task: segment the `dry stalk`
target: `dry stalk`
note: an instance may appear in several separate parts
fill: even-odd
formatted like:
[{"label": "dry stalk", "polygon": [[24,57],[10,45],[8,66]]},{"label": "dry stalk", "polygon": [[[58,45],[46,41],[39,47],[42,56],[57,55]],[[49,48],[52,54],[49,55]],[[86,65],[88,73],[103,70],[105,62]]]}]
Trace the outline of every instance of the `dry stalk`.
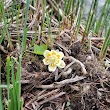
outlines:
[{"label": "dry stalk", "polygon": [[[4,23],[5,22],[1,22],[0,24],[0,28],[1,26],[3,29]],[[11,17],[10,19],[8,19],[7,23],[10,23],[12,19]],[[15,21],[17,18],[17,16],[14,16],[13,19],[14,20],[13,23],[14,21],[17,22]],[[19,18],[22,17],[23,14],[19,14]]]},{"label": "dry stalk", "polygon": [[49,85],[41,85],[37,86],[37,88],[48,89],[58,88],[70,83],[73,83],[84,79],[85,78],[87,77],[79,76],[75,76],[75,77],[70,79],[66,79],[62,81],[53,83]]},{"label": "dry stalk", "polygon": [[40,102],[39,101],[39,105],[41,105],[52,100],[57,98],[67,93],[65,92],[60,92],[59,94],[53,95],[50,97]]},{"label": "dry stalk", "polygon": [[11,6],[13,2],[12,0],[5,0],[4,4],[5,2],[4,10],[5,8],[5,10]]},{"label": "dry stalk", "polygon": [[59,7],[59,11],[58,8],[57,4],[55,0],[48,0],[48,1],[50,4],[58,14],[58,10],[61,17],[63,17],[64,16],[63,12]]},{"label": "dry stalk", "polygon": [[54,43],[56,44],[60,47],[64,49],[67,53],[70,53],[70,51],[64,46],[57,42]]},{"label": "dry stalk", "polygon": [[[31,5],[29,5],[29,9],[30,8],[34,11],[36,11],[36,8]],[[24,0],[22,0],[20,1],[26,5],[26,1]]]},{"label": "dry stalk", "polygon": [[66,76],[70,74],[71,74],[71,70],[73,69],[69,68],[76,62],[74,61],[72,61],[72,62],[68,64],[60,74],[59,74],[57,79],[55,80],[58,80],[62,75]]},{"label": "dry stalk", "polygon": [[83,74],[87,74],[87,72],[85,68],[84,64],[77,59],[73,58],[75,57],[69,56],[68,57],[64,57],[64,59],[70,59],[68,60],[73,61],[79,64],[80,64],[80,65],[82,69]]},{"label": "dry stalk", "polygon": [[[28,102],[25,106],[26,107],[30,106],[28,105],[30,104],[36,100],[37,101],[41,100],[42,99],[45,97],[46,97],[53,94],[54,93],[58,92],[60,90],[58,89],[54,89],[56,90],[52,90],[52,91],[45,94],[41,95],[42,93],[39,94]],[[43,93],[47,90],[46,89],[42,91]],[[39,97],[39,95],[40,95],[40,96]]]}]

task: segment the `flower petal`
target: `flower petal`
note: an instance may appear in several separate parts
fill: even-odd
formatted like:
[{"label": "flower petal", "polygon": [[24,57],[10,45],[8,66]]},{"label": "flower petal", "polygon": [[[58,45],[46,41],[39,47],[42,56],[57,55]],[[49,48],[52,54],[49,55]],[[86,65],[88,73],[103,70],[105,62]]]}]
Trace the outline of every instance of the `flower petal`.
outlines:
[{"label": "flower petal", "polygon": [[55,50],[51,50],[51,54],[54,55],[58,54],[57,53]]},{"label": "flower petal", "polygon": [[52,54],[51,53],[49,50],[45,50],[43,55],[45,56],[43,57],[46,57]]},{"label": "flower petal", "polygon": [[60,65],[57,66],[60,68],[64,68],[65,67],[65,63],[62,59],[60,62]]},{"label": "flower petal", "polygon": [[49,64],[48,60],[44,59],[43,60],[44,65],[49,65]]},{"label": "flower petal", "polygon": [[49,64],[48,69],[50,72],[54,72],[56,70],[56,66],[52,66],[50,65]]},{"label": "flower petal", "polygon": [[57,52],[59,52],[58,48],[56,51]]},{"label": "flower petal", "polygon": [[56,65],[59,67],[60,67],[61,61],[62,60],[58,60]]},{"label": "flower petal", "polygon": [[57,55],[58,59],[62,59],[64,56],[63,52],[58,52]]}]

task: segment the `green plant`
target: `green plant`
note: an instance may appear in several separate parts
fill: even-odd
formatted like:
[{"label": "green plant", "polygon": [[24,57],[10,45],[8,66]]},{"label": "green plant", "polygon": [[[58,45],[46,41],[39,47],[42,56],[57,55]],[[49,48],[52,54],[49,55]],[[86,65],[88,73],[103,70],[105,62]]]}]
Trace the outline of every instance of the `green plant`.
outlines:
[{"label": "green plant", "polygon": [[96,22],[94,27],[94,31],[97,35],[98,33],[98,32],[102,23],[102,19],[104,14],[107,3],[107,0],[106,1],[102,9],[101,14],[99,18]]},{"label": "green plant", "polygon": [[[109,11],[110,1],[108,0],[106,0],[106,1],[103,7],[99,18],[95,23],[94,27],[94,31],[97,35],[98,34],[100,29],[103,25],[104,21],[104,17],[106,20],[106,16],[107,16]],[[103,31],[102,28],[101,31]]]},{"label": "green plant", "polygon": [[78,34],[81,23],[83,11],[81,10],[83,10],[83,6],[84,0],[80,1],[79,2],[79,6],[78,11],[79,9],[78,13],[79,12],[77,16],[78,16],[77,22],[76,25],[77,25],[76,28],[76,36],[77,38]]},{"label": "green plant", "polygon": [[46,7],[45,9],[46,5],[46,0],[42,0],[42,7],[43,11],[42,16],[42,31],[44,29],[44,25],[45,19]]},{"label": "green plant", "polygon": [[[2,110],[2,88],[0,87],[0,110]],[[1,87],[1,54],[0,56],[0,85]]]},{"label": "green plant", "polygon": [[[21,85],[20,81],[21,75],[21,56],[20,54],[19,61],[18,63],[16,59],[15,61],[15,58],[12,57],[12,59],[9,55],[7,58],[6,66],[6,70],[7,76],[6,74],[7,80],[7,84],[8,98],[8,102],[7,109],[10,110],[21,110],[23,105],[23,100],[21,98]],[[15,70],[14,65],[16,63],[18,67],[16,73],[15,75],[14,68]]]},{"label": "green plant", "polygon": [[[72,30],[73,32],[72,31],[72,36],[70,42],[71,45],[74,37],[74,43],[76,41],[79,31],[81,23],[82,17],[82,15],[83,11],[82,11],[84,0],[80,1],[81,0],[78,0],[77,5],[78,5],[76,11],[77,9],[77,12],[74,23],[74,27]],[[73,29],[75,30],[74,32]]]},{"label": "green plant", "polygon": [[82,43],[84,42],[85,37],[87,37],[90,30],[93,24],[95,14],[97,10],[97,6],[98,0],[93,0],[92,3],[89,13],[86,23],[86,26],[83,34]]},{"label": "green plant", "polygon": [[[6,84],[1,84],[1,79],[0,82],[0,110],[3,110],[4,107],[4,110],[21,110],[23,106],[23,99],[21,97],[21,85],[20,81],[21,67],[21,55],[19,58],[19,62],[17,62],[17,61],[14,57],[12,58],[9,56],[7,56],[6,67],[6,74],[7,84],[5,85]],[[4,102],[4,105],[2,106],[3,101],[2,100],[2,88],[8,89],[7,90],[7,103]],[[14,68],[15,70],[14,66],[15,62],[18,66],[17,71],[15,75]],[[1,77],[1,73],[0,75]]]},{"label": "green plant", "polygon": [[[6,85],[2,84],[1,79],[0,80],[0,110],[4,109],[5,110],[21,110],[23,106],[23,99],[21,97],[21,81],[20,83],[21,75],[21,63],[23,54],[26,50],[27,31],[26,25],[28,16],[28,12],[30,0],[27,0],[26,5],[25,15],[24,24],[24,30],[22,44],[21,51],[20,55],[18,59],[20,60],[18,62],[17,59],[13,57],[8,56],[7,58],[6,65],[6,79],[7,83]],[[0,39],[0,45],[5,37],[5,35],[7,39],[11,50],[13,49],[13,46],[11,41],[9,32],[8,31],[8,21],[11,21],[6,18],[8,18],[8,14],[6,17],[6,11],[5,13],[3,2],[1,2],[0,5],[0,11],[1,11],[4,22],[4,27],[2,31],[2,35]],[[20,13],[19,12],[19,8],[20,10],[19,6],[17,7],[15,12],[14,12],[12,7],[15,5],[13,4],[11,8],[13,12],[12,13],[12,20],[14,15],[15,17],[15,14],[17,14],[16,17],[17,24],[18,22],[18,18]],[[6,88],[7,90],[7,98],[6,102],[8,103],[3,102],[2,99],[2,88]],[[15,70],[15,63],[17,66],[17,70]],[[0,79],[1,77],[1,72],[0,74]],[[13,3],[15,3],[14,1]],[[4,103],[4,105],[2,104]],[[15,13],[16,12],[18,13]]]},{"label": "green plant", "polygon": [[72,4],[74,4],[74,0],[64,0],[64,11],[65,15],[69,15],[71,12]]},{"label": "green plant", "polygon": [[[39,28],[34,28],[34,36],[32,37],[32,41],[31,40],[27,38],[27,31],[29,32],[27,26],[28,25],[27,20],[28,22],[29,6],[31,11],[32,6],[37,7],[37,3],[41,1],[32,0],[31,4],[29,0],[25,0],[27,1],[23,7],[15,0],[12,0],[13,2],[11,6],[10,5],[9,10],[5,9],[4,8],[4,1],[6,0],[2,0],[2,3],[0,0],[0,24],[1,22],[1,25],[3,20],[3,25],[1,30],[0,31],[0,45],[4,43],[7,39],[10,49],[8,52],[13,50],[13,45],[11,39],[12,41],[10,30],[9,32],[9,27],[11,23],[15,23],[15,24],[17,28],[13,31],[17,33],[17,35],[18,39],[14,39],[17,43],[21,44],[19,58],[17,59],[14,57],[9,56],[7,57],[6,66],[6,78],[7,84],[3,84],[1,77],[1,54],[0,57],[0,110],[4,109],[5,110],[21,110],[23,106],[23,100],[21,97],[21,85],[20,81],[21,77],[21,66],[22,58],[24,53],[29,52],[39,55],[43,55],[43,52],[44,54],[48,47],[48,44],[51,49],[53,48],[54,41],[54,37],[52,36],[59,34],[59,41],[63,39],[65,40],[66,35],[69,36],[68,38],[71,39],[71,45],[73,44],[72,39],[73,41],[73,36],[70,35],[74,34],[73,35],[78,38],[79,33],[82,22],[83,12],[83,6],[84,0],[62,0],[63,6],[64,7],[60,6],[60,1],[58,0],[47,0],[42,0],[42,6],[39,3],[39,10],[34,11],[33,13],[37,11],[38,11],[40,17],[42,17],[41,22],[39,22]],[[100,52],[99,57],[100,59],[104,59],[106,57],[108,46],[109,48],[110,42],[110,29],[109,22],[110,18],[109,14],[110,6],[110,0],[106,0],[105,4],[102,9],[101,14],[98,20],[96,19],[98,0],[92,0],[92,4],[87,19],[82,41],[84,41],[84,38],[87,37],[90,32],[90,30],[94,31],[95,33],[101,36],[104,31],[106,33],[103,45]],[[62,60],[63,56],[58,51],[52,50],[53,51],[48,51],[48,54],[43,56],[45,57],[43,61],[45,65],[48,65],[50,71],[55,71],[57,67],[64,68],[65,64]],[[19,15],[22,15],[20,20],[23,20],[23,37],[21,37],[20,33],[22,29],[19,24]],[[31,42],[31,47],[29,48],[35,48],[33,49],[35,50],[31,51],[26,50],[26,45],[27,39]],[[2,95],[2,88],[7,90],[7,97],[4,98]],[[88,47],[90,44],[90,40],[89,38],[87,43],[85,47]],[[45,37],[43,41],[47,44],[42,44],[42,40],[45,35]],[[38,36],[39,36],[37,44],[35,44],[37,37]],[[54,32],[52,30],[54,28],[59,30]],[[70,102],[67,102],[66,106],[70,106]],[[65,25],[63,29],[61,31],[61,26],[62,28],[64,24]],[[53,20],[55,20],[55,27],[54,25]],[[53,60],[55,60],[56,64],[54,64]],[[41,43],[40,40],[39,40],[42,36]],[[55,13],[55,18],[53,19],[54,15]],[[63,37],[63,31],[65,35]],[[45,39],[46,37],[47,41],[46,43]],[[59,49],[64,48],[63,46]],[[69,23],[70,25],[66,27]],[[63,25],[63,21],[65,22]],[[67,21],[71,21],[71,23],[69,22]],[[67,41],[67,45],[68,47],[68,43]],[[49,62],[45,61],[49,60]],[[9,103],[5,103],[5,101],[7,102]],[[40,26],[41,23],[41,28]],[[60,63],[63,62],[62,64]]]},{"label": "green plant", "polygon": [[4,35],[1,37],[4,38],[4,36],[8,36],[6,37],[9,44],[11,50],[13,50],[13,47],[12,42],[10,38],[10,35],[8,31],[8,24],[7,20],[8,22],[4,8],[4,6],[3,1],[0,1],[0,11],[3,19],[4,27]]},{"label": "green plant", "polygon": [[[109,15],[109,10],[110,10],[110,1],[107,2],[107,5],[105,9],[104,16],[103,16],[103,22],[102,22],[102,25],[100,26],[100,29],[98,34],[98,36],[100,36],[101,38],[102,34],[106,28],[106,27],[109,27],[107,26],[109,24],[109,21],[108,20],[110,15]],[[107,24],[107,25],[106,24]]]},{"label": "green plant", "polygon": [[39,45],[41,46],[34,44],[34,52],[32,52],[38,55],[43,55],[44,51],[47,50],[47,45],[43,44]]},{"label": "green plant", "polygon": [[1,30],[2,35],[0,37],[0,46],[3,41],[5,37],[4,32],[4,30]]},{"label": "green plant", "polygon": [[26,25],[28,16],[28,12],[30,0],[27,0],[26,5],[25,15],[24,24],[24,31],[23,38],[22,47],[21,54],[24,54],[22,53],[26,51],[26,45],[27,33],[27,29]]},{"label": "green plant", "polygon": [[100,60],[103,60],[106,56],[107,50],[110,44],[110,27],[108,27],[106,31],[104,42],[101,49],[99,56]]}]

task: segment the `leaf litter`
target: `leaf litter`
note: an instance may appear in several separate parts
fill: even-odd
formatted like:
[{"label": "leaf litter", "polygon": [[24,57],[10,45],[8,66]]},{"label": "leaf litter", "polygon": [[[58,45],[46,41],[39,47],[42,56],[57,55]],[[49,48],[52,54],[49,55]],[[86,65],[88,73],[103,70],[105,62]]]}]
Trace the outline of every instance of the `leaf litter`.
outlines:
[{"label": "leaf litter", "polygon": [[[72,26],[69,21],[69,19],[65,19],[62,23],[63,29],[62,29],[59,34],[58,23],[56,16],[56,14],[52,19],[52,24],[51,31],[53,40],[53,44],[52,48],[56,50],[57,49],[58,49],[63,52],[64,52],[65,56],[64,60],[67,66],[63,69],[57,69],[55,73],[52,73],[48,71],[47,66],[44,65],[42,61],[43,60],[43,56],[32,54],[34,53],[28,52],[34,49],[30,46],[30,42],[31,43],[35,33],[37,32],[35,30],[36,26],[39,30],[41,27],[41,21],[39,17],[40,16],[41,18],[42,11],[40,5],[38,6],[39,10],[38,9],[39,12],[36,12],[36,11],[37,9],[30,5],[30,9],[31,11],[35,11],[36,13],[33,15],[29,14],[29,16],[27,26],[30,28],[27,32],[27,50],[26,54],[23,58],[22,65],[21,80],[22,88],[22,96],[24,100],[24,110],[109,110],[110,108],[110,67],[106,68],[103,63],[98,60],[98,55],[101,47],[102,46],[97,44],[102,44],[103,40],[104,39],[101,39],[101,43],[98,38],[90,39],[91,41],[92,42],[88,45],[81,45],[81,39],[82,34],[84,31],[82,27],[80,27],[79,33],[79,37],[76,41],[76,42],[70,44],[71,37],[72,35],[71,30]],[[17,58],[19,54],[19,51],[16,51],[17,47],[18,46],[14,45],[18,43],[18,34],[21,38],[23,35],[23,30],[22,19],[21,21],[19,20],[19,29],[17,29],[17,27],[15,19],[13,19],[14,21],[10,23],[9,27],[9,30],[13,44],[14,48],[14,52],[9,49],[9,45],[6,38],[5,38],[0,47],[0,52],[2,59],[2,81],[5,81],[6,76],[5,75],[5,59],[8,54],[12,56]],[[42,36],[41,31],[40,32],[40,37],[36,38],[35,43],[36,45],[44,43],[47,44],[48,42],[48,47],[51,48],[51,45],[48,32],[48,28],[45,28]],[[48,4],[46,8],[50,7],[54,4],[49,0],[48,0]],[[109,54],[110,48],[109,49],[107,55],[109,61],[110,57]],[[24,4],[25,6],[25,1],[21,1],[23,6]],[[55,80],[55,74],[59,75],[58,76]],[[52,7],[56,10],[54,11],[57,12],[56,7]],[[22,15],[22,14],[20,14],[19,18],[20,20]],[[32,17],[36,15],[36,18]],[[2,24],[0,27],[4,26]],[[37,17],[37,21],[36,23],[36,19]],[[16,66],[15,64],[15,68],[16,70]],[[66,22],[67,24],[64,23]],[[10,22],[10,18],[9,21]]]}]

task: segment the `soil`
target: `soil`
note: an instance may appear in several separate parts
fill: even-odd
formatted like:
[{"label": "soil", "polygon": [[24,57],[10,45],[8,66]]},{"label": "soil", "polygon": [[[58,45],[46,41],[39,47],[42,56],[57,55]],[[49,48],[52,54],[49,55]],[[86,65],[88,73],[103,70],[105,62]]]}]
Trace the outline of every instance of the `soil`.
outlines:
[{"label": "soil", "polygon": [[[54,17],[52,18],[54,22],[53,23],[51,29],[52,36],[55,36],[52,47],[50,45],[50,41],[48,33],[48,29],[46,28],[44,33],[40,35],[40,41],[36,38],[35,44],[39,45],[43,43],[47,44],[48,42],[48,49],[58,49],[63,52],[65,56],[64,60],[66,64],[66,68],[62,69],[57,68],[55,72],[49,72],[47,66],[43,64],[43,56],[37,55],[29,52],[33,50],[33,47],[30,47],[30,43],[31,43],[35,33],[31,33],[31,32],[35,31],[36,26],[39,30],[41,23],[39,16],[41,15],[37,15],[39,24],[35,23],[31,25],[28,31],[27,38],[27,50],[24,56],[23,56],[21,72],[21,82],[22,98],[24,99],[24,103],[23,110],[110,110],[110,67],[106,67],[103,62],[99,61],[98,56],[101,46],[97,45],[101,42],[100,41],[96,39],[90,44],[89,45],[87,41],[82,45],[79,38],[74,43],[70,43],[71,37],[72,36],[70,30],[72,27],[69,18],[65,19],[62,22],[63,28],[59,36],[58,22],[55,21],[57,21]],[[6,81],[6,59],[7,55],[13,56],[17,59],[19,55],[18,34],[19,33],[19,37],[23,36],[22,30],[23,30],[21,21],[19,24],[20,30],[20,31],[17,30],[16,26],[14,23],[9,27],[11,32],[10,31],[11,38],[14,48],[13,50],[10,49],[7,40],[5,38],[0,47],[0,52],[2,60],[1,64],[2,82],[5,83]],[[27,22],[31,24],[33,20],[33,16],[30,15],[30,19],[29,17]],[[107,54],[108,59],[110,59],[110,47],[109,50]],[[83,33],[84,30],[80,27],[79,34]],[[14,66],[16,72],[17,65],[15,64]],[[81,34],[77,36],[80,38]]]},{"label": "soil", "polygon": [[[44,65],[42,61],[43,60],[43,56],[39,56],[28,53],[24,56],[22,64],[21,82],[22,86],[22,96],[24,99],[24,110],[35,110],[33,109],[40,110],[109,110],[110,108],[110,92],[109,94],[110,88],[110,76],[109,74],[110,70],[105,68],[103,64],[98,60],[96,55],[91,53],[89,49],[89,52],[83,45],[82,47],[80,42],[79,42],[73,46],[71,46],[71,56],[83,63],[87,72],[87,74],[83,74],[81,67],[81,65],[76,62],[71,65],[68,69],[69,71],[70,67],[72,69],[71,73],[65,76],[62,75],[56,82],[55,80],[55,74],[57,73],[52,73],[48,71],[47,66]],[[72,83],[64,83],[63,85],[59,86],[55,85],[52,87],[48,87],[48,85],[54,84],[57,82],[59,82],[63,81],[67,79],[76,78],[76,76],[81,77],[83,76],[84,78],[80,80],[77,80]],[[68,59],[64,59],[67,66],[70,62],[71,63]],[[58,70],[58,74],[60,74],[63,69]]]},{"label": "soil", "polygon": [[[84,45],[82,46],[80,41],[77,42],[73,44],[70,48],[71,53],[67,53],[64,49],[62,49],[68,58],[64,59],[64,60],[66,64],[66,67],[73,61],[69,60],[70,55],[71,56],[82,63],[87,72],[86,74],[83,73],[81,65],[77,62],[75,62],[66,69],[68,70],[62,69],[57,69],[56,72],[52,73],[48,71],[48,69],[46,65],[44,65],[42,61],[44,57],[39,55],[35,55],[27,52],[26,55],[24,55],[22,63],[21,81],[22,87],[21,86],[22,92],[22,96],[24,100],[24,110],[110,110],[110,73],[110,68],[105,68],[104,63],[100,62],[96,54],[91,50],[85,46]],[[6,78],[5,73],[5,58],[8,55],[2,52],[2,78],[3,82]],[[59,75],[59,78],[56,81],[55,77],[55,73]],[[55,44],[54,49],[59,49],[58,47],[60,46],[56,45]],[[69,82],[70,79],[73,79],[73,82]],[[66,43],[62,43],[64,46],[68,44]],[[67,73],[65,74],[60,75],[63,72]],[[70,71],[68,75],[67,71]],[[62,84],[62,81],[66,82]],[[15,64],[15,68],[16,70],[16,66]]]}]

